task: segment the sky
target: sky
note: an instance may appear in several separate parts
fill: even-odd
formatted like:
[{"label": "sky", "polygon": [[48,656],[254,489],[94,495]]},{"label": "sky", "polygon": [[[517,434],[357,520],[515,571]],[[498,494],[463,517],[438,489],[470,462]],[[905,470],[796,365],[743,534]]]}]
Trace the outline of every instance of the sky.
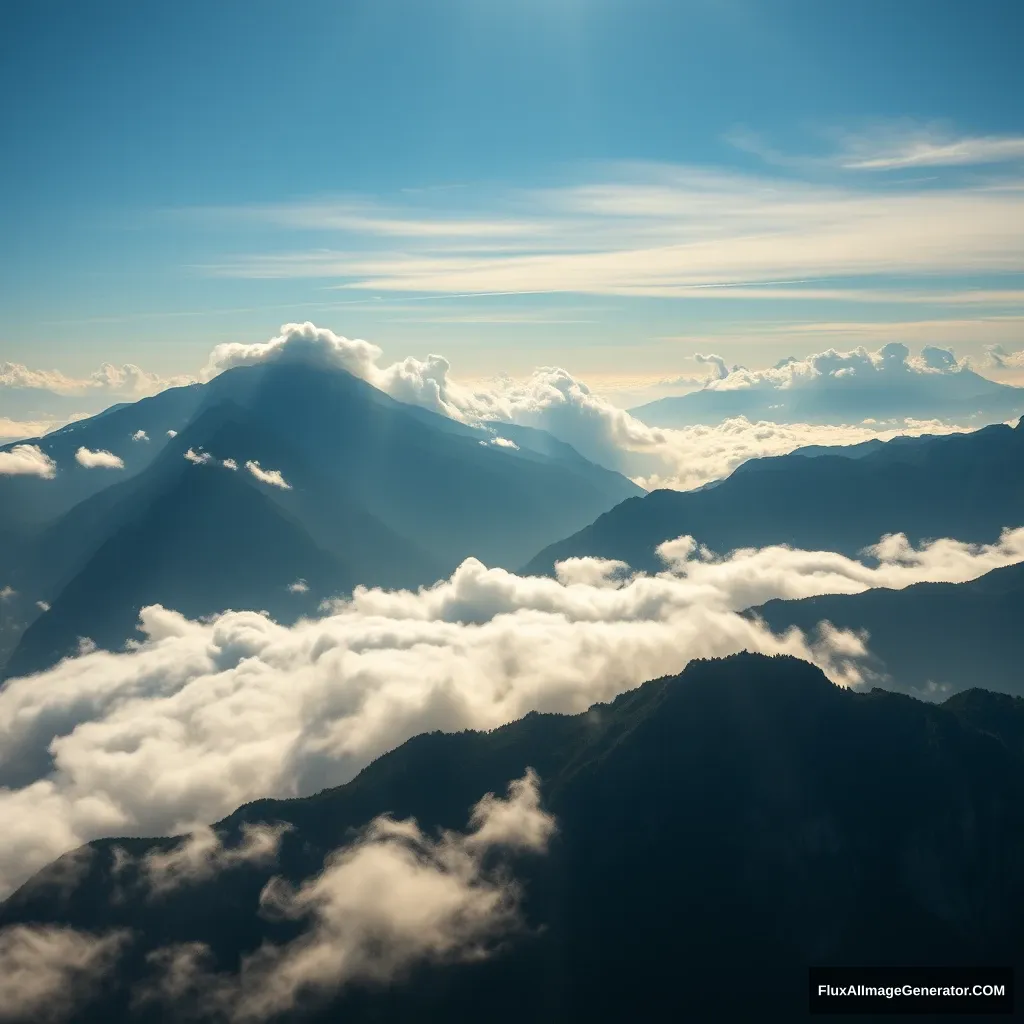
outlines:
[{"label": "sky", "polygon": [[790,355],[897,342],[949,346],[998,379],[1010,380],[1024,362],[993,364],[987,348],[1024,349],[1024,67],[1019,50],[1024,11],[1017,0],[853,0],[845,4],[800,0],[307,0],[268,1],[43,0],[2,7],[0,26],[0,139],[0,359],[81,377],[105,362],[136,364],[160,376],[196,373],[216,344],[265,341],[285,322],[312,320],[345,336],[371,339],[391,358],[442,352],[466,380],[554,365],[619,390],[696,372],[694,353],[717,352],[730,362],[764,367]]}]

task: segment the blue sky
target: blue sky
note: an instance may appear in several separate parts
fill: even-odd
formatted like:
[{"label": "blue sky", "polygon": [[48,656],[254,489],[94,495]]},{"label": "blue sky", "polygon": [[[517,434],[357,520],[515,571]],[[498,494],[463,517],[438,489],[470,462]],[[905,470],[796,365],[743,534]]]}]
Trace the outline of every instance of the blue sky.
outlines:
[{"label": "blue sky", "polygon": [[594,379],[636,380],[694,372],[693,353],[712,351],[753,366],[834,346],[938,343],[983,362],[986,344],[1019,351],[1024,328],[1024,9],[1019,2],[755,0],[319,0],[161,3],[69,0],[5,6],[0,21],[0,134],[5,143],[0,177],[0,358],[81,376],[107,359],[166,375],[196,372],[215,343],[269,338],[285,321],[306,320],[381,344],[388,358],[442,352],[459,375],[519,374],[552,362]]}]

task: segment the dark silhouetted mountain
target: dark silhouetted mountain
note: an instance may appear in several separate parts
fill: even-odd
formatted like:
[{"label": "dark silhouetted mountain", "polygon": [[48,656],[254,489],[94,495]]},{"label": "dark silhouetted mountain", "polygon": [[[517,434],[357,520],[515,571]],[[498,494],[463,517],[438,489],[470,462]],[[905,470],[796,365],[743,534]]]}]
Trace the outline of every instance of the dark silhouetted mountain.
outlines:
[{"label": "dark silhouetted mountain", "polygon": [[754,611],[776,632],[795,625],[807,632],[824,620],[844,629],[868,630],[868,648],[874,658],[871,669],[884,677],[884,685],[932,699],[979,686],[1024,697],[1024,562],[991,571],[975,581],[957,584],[921,583],[900,590],[876,589],[853,595],[829,595],[792,601],[775,600]]},{"label": "dark silhouetted mountain", "polygon": [[[693,663],[678,677],[656,680],[577,717],[534,714],[492,733],[424,734],[376,761],[349,784],[299,801],[263,800],[243,807],[218,826],[230,843],[244,822],[289,822],[277,866],[239,868],[156,901],[116,898],[132,880],[115,845],[135,856],[169,846],[170,840],[99,841],[85,875],[58,886],[59,864],[43,872],[0,907],[0,924],[60,924],[93,931],[125,926],[136,933],[113,990],[77,1014],[76,1021],[128,1021],[130,987],[146,974],[145,953],[171,942],[209,943],[220,970],[236,971],[239,955],[293,936],[297,925],[257,914],[261,889],[275,873],[296,882],[319,872],[327,855],[380,812],[415,817],[426,829],[463,828],[468,808],[486,791],[498,791],[532,765],[540,775],[545,806],[556,815],[559,830],[547,855],[513,864],[524,893],[525,927],[485,961],[421,968],[389,985],[354,985],[330,1004],[288,1020],[561,1022],[799,1020],[807,1014],[808,965],[1024,963],[1024,757],[985,723],[1001,716],[1000,699],[982,694],[940,706],[881,690],[854,692],[835,687],[814,666],[789,658],[740,655],[725,660]],[[145,1021],[171,1020],[150,1006]]]},{"label": "dark silhouetted mountain", "polygon": [[[489,564],[514,568],[547,540],[580,526],[640,489],[623,477],[591,463],[541,431],[509,428],[521,443],[517,448],[492,444],[495,435],[398,402],[351,375],[290,363],[231,369],[206,385],[183,389],[193,407],[192,418],[173,440],[147,448],[145,465],[135,464],[133,473],[81,469],[107,485],[27,535],[10,530],[0,563],[17,594],[5,606],[9,656],[4,675],[40,670],[87,636],[101,646],[118,647],[133,634],[140,599],[206,615],[226,607],[271,610],[276,615],[311,610],[324,598],[348,593],[354,585],[412,587],[434,583],[471,555]],[[132,406],[75,426],[90,445],[103,446],[126,459],[145,446],[123,428],[142,420]],[[209,586],[187,551],[200,536],[213,558],[205,571],[217,573],[217,586]],[[287,488],[260,483],[245,469],[250,459],[283,475]],[[79,442],[54,441],[52,453],[62,467]],[[238,529],[249,499],[262,506],[245,532]],[[300,598],[284,589],[300,577],[309,583],[308,597]],[[189,450],[209,456],[207,465],[192,465],[182,457]],[[172,530],[164,506],[188,512]],[[33,480],[40,488],[65,486],[63,468],[55,481]],[[121,557],[128,545],[134,553],[131,562]],[[307,568],[320,556],[319,572]],[[252,572],[261,563],[259,585]],[[125,434],[120,446],[108,439]]]},{"label": "dark silhouetted mountain", "polygon": [[905,418],[948,419],[964,424],[1002,420],[1024,413],[1024,388],[998,383],[965,368],[951,373],[922,373],[906,371],[877,380],[835,377],[809,385],[778,387],[759,386],[724,388],[715,384],[681,396],[668,397],[631,409],[631,414],[650,426],[669,427],[719,423],[726,418],[743,416],[750,420],[783,423],[848,424],[870,419],[903,423]]},{"label": "dark silhouetted mountain", "polygon": [[893,440],[854,458],[823,454],[810,457],[800,453],[748,461],[718,485],[691,492],[660,490],[622,503],[576,534],[545,549],[527,565],[527,572],[550,573],[555,561],[575,556],[593,556],[624,560],[636,569],[661,569],[654,552],[659,543],[688,533],[720,554],[741,547],[787,544],[806,549],[831,550],[853,556],[885,534],[903,532],[915,543],[944,536],[972,542],[994,542],[1003,528],[1024,525],[1024,426],[993,425],[971,433]]}]

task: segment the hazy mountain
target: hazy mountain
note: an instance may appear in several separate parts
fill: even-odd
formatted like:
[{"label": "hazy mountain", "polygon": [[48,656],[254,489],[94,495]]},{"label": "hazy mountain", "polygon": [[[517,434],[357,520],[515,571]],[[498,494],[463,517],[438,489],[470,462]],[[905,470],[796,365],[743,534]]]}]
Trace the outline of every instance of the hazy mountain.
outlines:
[{"label": "hazy mountain", "polygon": [[[58,464],[56,479],[9,478],[17,501],[56,488],[47,508],[58,510],[71,494],[93,491],[49,522],[1,537],[3,581],[17,592],[5,605],[8,648],[29,625],[5,673],[35,671],[76,647],[79,636],[113,648],[132,635],[140,603],[163,603],[189,614],[207,614],[227,607],[265,609],[287,618],[357,584],[410,588],[435,582],[469,556],[512,569],[551,538],[572,531],[640,489],[625,478],[588,462],[572,449],[540,431],[512,428],[498,445],[496,435],[396,401],[347,373],[291,364],[233,368],[203,386],[177,390],[158,411],[161,425],[189,408],[191,418],[173,439],[133,441],[127,426],[156,420],[151,399],[75,425],[39,442]],[[125,470],[83,469],[73,461],[78,444],[109,450],[125,460]],[[279,486],[258,480],[246,467],[252,461],[280,475]],[[308,598],[288,593],[287,585],[305,578]],[[182,457],[189,451],[207,463],[195,464]]]},{"label": "hazy mountain", "polygon": [[548,573],[555,561],[574,556],[596,556],[623,560],[636,569],[660,569],[654,550],[662,541],[689,534],[719,553],[740,547],[786,543],[802,548],[838,551],[852,556],[887,533],[905,532],[913,543],[944,536],[972,542],[995,542],[1002,528],[1024,525],[1024,426],[993,425],[971,433],[919,438],[898,438],[868,450],[858,445],[855,459],[837,454],[795,452],[787,456],[750,460],[717,485],[693,492],[660,490],[622,503],[580,532],[543,550],[526,566],[529,572]]},{"label": "hazy mountain", "polygon": [[978,686],[1024,696],[1024,562],[991,571],[978,579],[967,583],[920,583],[901,590],[876,589],[853,595],[830,595],[791,601],[773,601],[753,611],[778,632],[793,625],[808,631],[824,619],[843,629],[868,630],[868,648],[877,660],[872,669],[884,676],[886,686],[934,697]]},{"label": "hazy mountain", "polygon": [[[511,867],[523,893],[523,921],[481,961],[425,965],[400,973],[392,983],[355,982],[325,1004],[302,1002],[281,1019],[329,1021],[441,1020],[558,1021],[800,1019],[806,1014],[809,964],[1024,964],[1024,762],[1018,729],[1010,739],[987,724],[1020,720],[1024,702],[975,690],[939,706],[884,691],[853,692],[833,686],[809,663],[741,654],[723,661],[692,663],[680,677],[661,679],[574,717],[534,714],[492,733],[423,734],[375,762],[348,785],[301,800],[261,801],[244,807],[217,826],[228,846],[240,840],[242,824],[288,822],[277,863],[245,863],[148,900],[139,888],[141,857],[173,848],[170,839],[94,842],[91,861],[80,854],[47,868],[0,907],[0,924],[62,925],[97,933],[125,927],[135,935],[109,985],[75,1021],[173,1020],[153,1004],[131,1010],[131,992],[162,968],[145,955],[173,943],[206,943],[216,969],[231,973],[259,944],[301,942],[310,922],[259,911],[261,890],[275,874],[297,883],[320,873],[326,856],[379,813],[415,818],[426,831],[464,828],[469,806],[534,767],[540,776],[542,799],[559,828],[546,855],[518,858]],[[390,932],[375,940],[375,962],[388,962]],[[177,1010],[190,994],[164,960],[163,978],[178,982]]]},{"label": "hazy mountain", "polygon": [[770,371],[745,371],[738,369],[696,391],[680,396],[667,397],[630,409],[631,414],[651,426],[670,427],[720,423],[725,418],[743,416],[754,421],[842,424],[858,423],[866,419],[903,422],[905,418],[950,420],[963,424],[1007,419],[1024,413],[1024,388],[998,383],[966,368],[919,370],[908,365],[906,347],[896,344],[882,348],[877,366],[855,354],[822,353],[802,361],[784,361]]}]

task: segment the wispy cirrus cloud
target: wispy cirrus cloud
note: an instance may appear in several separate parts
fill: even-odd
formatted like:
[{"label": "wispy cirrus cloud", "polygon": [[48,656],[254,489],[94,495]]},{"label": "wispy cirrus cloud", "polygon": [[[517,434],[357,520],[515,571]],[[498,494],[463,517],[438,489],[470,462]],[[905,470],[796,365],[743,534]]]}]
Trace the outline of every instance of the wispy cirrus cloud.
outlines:
[{"label": "wispy cirrus cloud", "polygon": [[[347,243],[340,247],[242,254],[204,268],[214,276],[334,280],[340,289],[393,293],[454,295],[570,293],[611,296],[886,300],[885,292],[898,285],[894,300],[927,301],[951,290],[959,302],[1019,304],[1021,288],[931,285],[931,275],[974,279],[995,273],[1024,274],[1024,180],[885,188],[857,177],[832,183],[798,177],[659,165],[616,165],[604,169],[603,178],[563,187],[494,195],[492,218],[461,222],[442,235],[438,224],[455,220],[454,211],[414,204],[387,222],[389,234],[347,218],[336,227]],[[310,219],[308,203],[294,206],[294,225]],[[277,205],[263,215],[276,224],[285,214]],[[492,248],[496,224],[503,232],[498,249]],[[864,288],[864,277],[878,279],[878,286]],[[520,231],[506,230],[508,220],[524,228]],[[863,148],[856,159],[875,160]]]}]

